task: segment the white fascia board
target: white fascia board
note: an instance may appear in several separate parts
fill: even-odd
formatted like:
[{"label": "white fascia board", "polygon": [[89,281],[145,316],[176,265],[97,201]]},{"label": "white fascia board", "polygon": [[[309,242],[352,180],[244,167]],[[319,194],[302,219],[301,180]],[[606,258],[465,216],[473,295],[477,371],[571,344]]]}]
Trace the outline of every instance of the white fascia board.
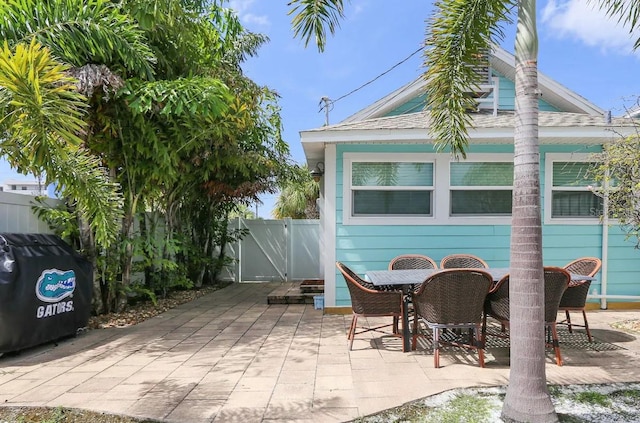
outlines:
[{"label": "white fascia board", "polygon": [[[630,127],[618,128],[596,127],[539,127],[538,132],[539,139],[557,138],[578,139],[593,139],[595,143],[601,142],[614,138],[631,135],[635,133],[634,128]],[[470,140],[481,140],[502,139],[509,138],[513,139],[514,135],[514,128],[482,128],[480,129],[473,129],[469,130],[469,134]]]},{"label": "white fascia board", "polygon": [[[554,104],[568,108],[570,112],[580,112],[592,115],[603,115],[605,111],[596,105],[575,92],[562,85],[539,70],[538,71],[538,85],[543,99],[548,100],[549,104]],[[503,63],[493,63],[497,70],[515,81],[515,56],[498,46],[494,46],[492,53],[493,59]]]},{"label": "white fascia board", "polygon": [[423,93],[427,82],[421,76],[414,80],[385,96],[370,105],[341,121],[340,123],[350,123],[383,116],[388,112],[400,106],[415,97]]},{"label": "white fascia board", "polygon": [[427,129],[409,129],[405,130],[389,129],[377,129],[372,130],[356,130],[334,131],[312,131],[301,134],[301,141],[303,145],[307,143],[326,142],[332,143],[341,142],[365,142],[388,141],[404,141],[429,140],[430,138]]},{"label": "white fascia board", "polygon": [[593,103],[544,74],[539,71],[538,76],[539,85],[541,89],[543,99],[552,98],[549,102],[553,104],[553,96],[561,97],[565,101],[575,106],[585,113],[592,115],[599,116],[605,115],[606,111]]},{"label": "white fascia board", "polygon": [[[320,131],[303,133],[302,144],[306,155],[310,159],[310,153],[320,149],[325,143],[339,143],[422,142],[429,143],[434,142],[426,129],[391,130],[386,129],[384,130],[359,130],[337,131]],[[577,140],[591,140],[595,145],[617,137],[634,134],[634,128],[616,128],[615,131],[609,128],[577,127],[541,127],[538,132],[541,140],[555,138],[557,143],[566,137],[568,143],[573,143]],[[482,128],[469,130],[469,138],[472,143],[512,143],[514,136],[514,128]]]}]

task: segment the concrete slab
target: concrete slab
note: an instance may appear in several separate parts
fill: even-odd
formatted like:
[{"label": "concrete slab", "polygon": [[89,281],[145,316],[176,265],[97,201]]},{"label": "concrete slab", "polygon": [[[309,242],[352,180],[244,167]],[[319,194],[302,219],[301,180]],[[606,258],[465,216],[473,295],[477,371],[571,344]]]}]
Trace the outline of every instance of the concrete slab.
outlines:
[{"label": "concrete slab", "polygon": [[[352,352],[347,349],[346,331],[352,316],[325,315],[310,304],[267,304],[268,295],[284,287],[277,283],[242,283],[233,285],[178,307],[136,326],[88,331],[79,336],[0,358],[0,405],[69,406],[183,423],[220,422],[342,422],[450,389],[461,387],[503,385],[509,381],[508,343],[488,342],[485,369],[478,368],[476,354],[453,348],[442,351],[440,370],[433,368],[433,358],[428,340],[421,339],[417,351],[402,354],[399,339],[378,333],[369,333],[357,338]],[[556,367],[551,350],[547,356],[547,380],[552,384],[640,382],[640,342],[636,336],[611,328],[610,323],[639,317],[638,312],[618,311],[589,311],[588,317],[596,342],[588,343],[583,332],[561,334],[561,345],[565,366]],[[369,323],[384,323],[391,318],[370,319]]]}]

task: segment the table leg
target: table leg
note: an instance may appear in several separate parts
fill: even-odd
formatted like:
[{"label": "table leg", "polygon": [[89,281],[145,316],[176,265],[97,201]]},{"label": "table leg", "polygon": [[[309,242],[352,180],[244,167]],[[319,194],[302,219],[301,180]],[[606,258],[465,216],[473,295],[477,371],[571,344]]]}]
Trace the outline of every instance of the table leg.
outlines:
[{"label": "table leg", "polygon": [[403,352],[407,352],[411,351],[410,334],[409,313],[409,294],[403,294],[403,320],[402,326],[403,348]]}]

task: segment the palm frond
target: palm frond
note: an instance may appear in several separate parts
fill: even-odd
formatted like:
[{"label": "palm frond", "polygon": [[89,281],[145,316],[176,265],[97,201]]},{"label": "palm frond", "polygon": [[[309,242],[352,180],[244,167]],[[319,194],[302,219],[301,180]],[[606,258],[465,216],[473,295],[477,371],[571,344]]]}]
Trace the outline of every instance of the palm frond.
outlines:
[{"label": "palm frond", "polygon": [[53,157],[63,154],[67,150],[81,144],[80,134],[85,130],[86,125],[83,119],[86,107],[85,98],[76,91],[74,79],[67,75],[68,67],[54,60],[49,50],[37,43],[35,39],[28,45],[20,43],[15,46],[15,52],[11,49],[6,41],[0,52],[0,127],[4,133],[0,147],[0,154],[7,156],[13,166],[22,172],[32,171],[36,174],[42,173],[42,168],[48,167]]},{"label": "palm frond", "polygon": [[77,67],[90,63],[104,64],[113,69],[123,68],[126,72],[149,79],[153,77],[152,65],[155,59],[141,30],[131,17],[123,13],[118,7],[118,3],[105,0],[66,0],[52,1],[30,0],[6,0],[0,3],[0,36],[12,45],[21,42],[27,42],[34,37],[42,44],[48,47],[56,57],[65,62]]},{"label": "palm frond", "polygon": [[82,140],[79,136],[85,131],[86,125],[83,119],[86,107],[85,98],[77,92],[74,79],[68,76],[68,67],[54,60],[48,48],[40,45],[34,38],[29,45],[18,43],[12,50],[6,41],[0,53],[0,129],[4,135],[0,143],[0,155],[6,158],[20,172],[46,176],[49,182],[55,181],[66,196],[75,199],[78,209],[89,221],[96,234],[97,241],[106,245],[117,237],[121,198],[115,185],[109,182],[107,175],[101,168],[98,159],[80,147]]},{"label": "palm frond", "polygon": [[135,113],[158,113],[165,116],[172,115],[198,115],[202,116],[206,115],[219,116],[227,109],[233,98],[228,88],[222,81],[213,78],[199,77],[171,80],[165,80],[134,85],[130,83],[126,89],[128,106]]},{"label": "palm frond", "polygon": [[[625,0],[587,0],[587,3],[594,4],[602,10],[610,17],[617,19],[617,22],[622,24],[629,28],[629,33],[633,34],[637,31],[637,26],[640,20],[640,2]],[[640,49],[640,38],[634,42],[634,50]]]},{"label": "palm frond", "polygon": [[424,54],[425,76],[427,83],[427,106],[431,112],[430,130],[439,151],[450,146],[452,155],[466,157],[465,151],[468,145],[468,126],[472,123],[467,111],[475,106],[475,101],[466,94],[476,90],[480,82],[478,73],[474,71],[474,67],[482,64],[491,48],[492,43],[502,39],[505,35],[500,25],[511,22],[509,13],[514,5],[513,0],[443,0],[435,3],[435,9],[429,23],[425,43],[427,47]]},{"label": "palm frond", "polygon": [[258,50],[261,46],[269,41],[268,36],[250,32],[246,32],[239,36],[234,42],[234,47],[225,51],[224,52],[223,60],[226,62],[231,64],[239,69],[239,65],[245,61],[249,57],[256,57]]},{"label": "palm frond", "polygon": [[291,0],[288,4],[291,8],[287,15],[293,15],[292,24],[294,32],[294,37],[300,36],[303,40],[306,47],[311,39],[314,38],[319,51],[324,51],[326,40],[327,30],[333,35],[338,27],[339,28],[340,20],[344,18],[344,8],[342,0]]},{"label": "palm frond", "polygon": [[78,213],[86,219],[95,234],[97,243],[107,248],[117,238],[122,217],[123,201],[117,184],[111,182],[105,169],[100,166],[99,159],[84,149],[78,149],[63,157],[59,156],[52,157],[52,164],[55,172],[48,172],[47,177],[50,181],[54,181],[58,184],[57,188],[65,198],[71,199]]}]

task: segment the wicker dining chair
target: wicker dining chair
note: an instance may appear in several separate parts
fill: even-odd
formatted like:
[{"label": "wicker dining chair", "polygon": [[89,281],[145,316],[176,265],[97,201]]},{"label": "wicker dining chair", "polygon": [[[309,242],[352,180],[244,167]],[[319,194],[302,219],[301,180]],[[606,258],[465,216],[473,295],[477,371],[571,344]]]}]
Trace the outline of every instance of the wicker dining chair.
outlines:
[{"label": "wicker dining chair", "polygon": [[[584,327],[589,341],[593,342],[589,327],[585,308],[586,306],[586,300],[589,290],[591,284],[591,280],[581,280],[579,281],[571,281],[560,302],[559,310],[565,312],[565,319],[557,323],[567,325],[569,332],[572,332],[572,326]],[[585,257],[574,260],[563,267],[571,274],[577,274],[591,277],[598,273],[602,265],[601,259],[593,257]],[[570,311],[582,311],[584,324],[571,323]]]},{"label": "wicker dining chair", "polygon": [[431,258],[427,256],[416,254],[405,254],[396,257],[390,261],[388,268],[390,270],[415,269],[437,269],[438,267],[437,263]]},{"label": "wicker dining chair", "polygon": [[[478,351],[480,367],[484,367],[484,347],[480,336],[483,313],[483,304],[493,282],[492,276],[488,273],[481,270],[471,269],[447,269],[434,274],[427,278],[413,295],[413,302],[415,313],[413,324],[412,349],[416,349],[419,332],[419,321],[423,321],[432,332],[432,336],[434,356],[434,367],[440,367],[439,361],[440,355],[440,344],[445,343]],[[460,337],[454,341],[441,340],[440,329],[469,329],[469,337],[467,342]]]},{"label": "wicker dining chair", "polygon": [[473,255],[467,254],[452,254],[443,258],[440,263],[440,269],[459,268],[470,268],[485,269],[489,267],[485,261],[478,257]]},{"label": "wicker dining chair", "polygon": [[[382,291],[378,290],[370,283],[365,281],[349,268],[341,262],[336,262],[337,267],[345,279],[350,295],[353,315],[350,327],[348,332],[349,348],[351,351],[355,335],[371,331],[379,331],[383,328],[392,325],[388,324],[378,326],[360,327],[358,332],[357,322],[359,317],[371,317],[390,316],[398,320],[403,314],[403,293],[400,291]],[[392,335],[399,336],[397,333]]]},{"label": "wicker dining chair", "polygon": [[[570,274],[562,268],[556,267],[544,267],[544,315],[545,327],[551,334],[551,345],[554,349],[557,365],[562,366],[562,359],[556,325],[557,316],[560,300],[570,281]],[[510,276],[505,274],[495,285],[490,291],[486,298],[484,309],[484,314],[482,326],[482,337],[483,343],[486,342],[487,326],[487,317],[489,316],[499,321],[503,328],[509,326],[509,282]]]},{"label": "wicker dining chair", "polygon": [[[437,269],[438,267],[436,261],[429,257],[424,255],[414,254],[403,254],[394,258],[389,262],[388,269],[391,270],[427,269]],[[398,319],[394,317],[393,325],[394,329],[394,333],[398,333]],[[397,290],[398,286],[383,286],[379,289],[388,290]],[[410,292],[413,292],[419,284],[412,284],[410,287]]]}]

